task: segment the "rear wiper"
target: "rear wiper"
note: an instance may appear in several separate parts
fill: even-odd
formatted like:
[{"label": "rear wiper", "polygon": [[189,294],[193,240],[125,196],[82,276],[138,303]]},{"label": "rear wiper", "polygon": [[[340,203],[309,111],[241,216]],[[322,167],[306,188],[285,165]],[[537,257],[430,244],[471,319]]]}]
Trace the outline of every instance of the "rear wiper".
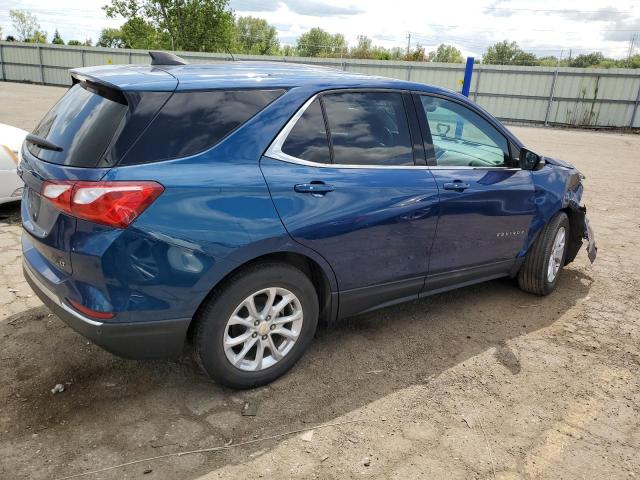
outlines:
[{"label": "rear wiper", "polygon": [[44,149],[62,152],[63,148],[51,142],[46,139],[36,135],[32,134],[28,134],[25,139],[27,142],[35,144]]}]

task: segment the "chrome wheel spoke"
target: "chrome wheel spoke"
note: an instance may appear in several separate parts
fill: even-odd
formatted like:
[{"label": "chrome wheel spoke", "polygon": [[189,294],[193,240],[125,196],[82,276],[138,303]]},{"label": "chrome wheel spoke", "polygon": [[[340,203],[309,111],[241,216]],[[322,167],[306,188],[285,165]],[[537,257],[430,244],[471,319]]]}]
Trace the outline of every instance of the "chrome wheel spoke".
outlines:
[{"label": "chrome wheel spoke", "polygon": [[246,356],[249,351],[254,346],[257,341],[258,340],[254,338],[249,341],[245,343],[242,349],[238,354],[234,356],[234,360],[232,363],[237,366]]},{"label": "chrome wheel spoke", "polygon": [[257,319],[261,316],[260,315],[257,310],[255,303],[255,295],[254,295],[244,300],[243,304],[247,309],[251,318],[253,319]]},{"label": "chrome wheel spoke", "polygon": [[238,325],[251,329],[252,329],[254,325],[251,319],[247,318],[243,318],[237,315],[233,315],[230,319],[227,325],[229,326]]},{"label": "chrome wheel spoke", "polygon": [[296,333],[291,330],[284,328],[276,328],[278,329],[274,329],[271,333],[273,335],[279,335],[284,337],[290,340],[296,340],[298,337],[298,333]]},{"label": "chrome wheel spoke", "polygon": [[285,307],[291,303],[293,299],[293,295],[286,295],[282,297],[282,298],[277,304],[272,306],[271,310],[271,314],[273,318],[280,314]]},{"label": "chrome wheel spoke", "polygon": [[275,288],[271,288],[267,289],[267,291],[268,296],[262,311],[261,314],[264,317],[269,313],[271,312],[277,293],[277,289]]},{"label": "chrome wheel spoke", "polygon": [[254,361],[254,370],[261,370],[262,366],[262,363],[264,355],[264,342],[260,340],[257,344],[256,351],[256,355]]},{"label": "chrome wheel spoke", "polygon": [[275,318],[273,322],[276,325],[281,325],[300,320],[302,319],[302,312],[301,310],[297,310],[292,314],[287,316],[279,317]]},{"label": "chrome wheel spoke", "polygon": [[235,337],[231,337],[227,335],[224,342],[225,347],[234,347],[246,342],[252,335],[252,331],[248,331],[244,333]]},{"label": "chrome wheel spoke", "polygon": [[276,361],[281,359],[283,356],[276,346],[271,335],[269,335],[267,340],[268,342],[268,346],[272,356]]}]

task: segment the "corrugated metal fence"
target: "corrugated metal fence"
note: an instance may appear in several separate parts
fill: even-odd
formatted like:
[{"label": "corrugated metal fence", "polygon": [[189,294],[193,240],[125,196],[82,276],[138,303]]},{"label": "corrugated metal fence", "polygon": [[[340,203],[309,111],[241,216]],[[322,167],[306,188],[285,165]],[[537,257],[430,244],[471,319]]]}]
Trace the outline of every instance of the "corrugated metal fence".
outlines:
[{"label": "corrugated metal fence", "polygon": [[[513,122],[610,127],[640,127],[640,70],[614,69],[588,69],[483,65],[478,64],[474,67],[470,97],[500,119]],[[22,81],[52,85],[70,85],[67,68],[108,64],[149,64],[149,57],[146,50],[137,50],[31,44],[11,42],[0,42],[1,81]],[[377,75],[432,84],[459,91],[465,65],[392,61],[236,55],[236,60],[264,60],[318,64],[342,69],[346,71]],[[230,60],[227,54],[176,52],[192,63],[205,63],[218,60]]]}]

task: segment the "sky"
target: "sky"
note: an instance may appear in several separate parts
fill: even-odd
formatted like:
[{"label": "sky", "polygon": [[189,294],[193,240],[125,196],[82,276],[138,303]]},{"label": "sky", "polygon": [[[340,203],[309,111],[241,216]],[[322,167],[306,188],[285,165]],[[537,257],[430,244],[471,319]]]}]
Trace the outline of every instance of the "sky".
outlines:
[{"label": "sky", "polygon": [[[541,56],[551,55],[564,57],[594,51],[601,51],[607,56],[622,58],[627,56],[632,35],[636,34],[635,53],[640,53],[640,2],[624,0],[565,0],[561,2],[549,0],[458,0],[454,2],[441,1],[378,0],[230,0],[230,6],[237,15],[250,15],[263,18],[276,27],[282,44],[293,44],[300,34],[314,27],[320,27],[332,33],[343,33],[351,46],[356,44],[358,35],[367,35],[377,46],[406,48],[410,33],[412,46],[420,42],[429,52],[441,43],[453,44],[465,54],[480,57],[489,45],[504,40],[516,41],[525,50]],[[5,35],[13,33],[9,16],[9,9],[25,9],[36,15],[43,29],[49,33],[49,40],[57,27],[64,40],[92,38],[94,43],[103,27],[118,27],[124,19],[107,19],[101,8],[108,0],[0,0],[0,23]]]}]

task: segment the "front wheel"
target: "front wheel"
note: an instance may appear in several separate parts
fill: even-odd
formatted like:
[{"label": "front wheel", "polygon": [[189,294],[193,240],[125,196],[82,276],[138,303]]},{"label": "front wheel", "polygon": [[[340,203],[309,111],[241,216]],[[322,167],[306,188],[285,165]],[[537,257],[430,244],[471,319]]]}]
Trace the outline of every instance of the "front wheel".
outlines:
[{"label": "front wheel", "polygon": [[223,288],[209,299],[196,320],[195,349],[196,358],[208,375],[220,383],[235,388],[252,388],[271,382],[289,370],[302,355],[313,337],[318,322],[318,301],[314,286],[306,275],[297,268],[286,264],[266,263],[251,267],[234,275]]},{"label": "front wheel", "polygon": [[543,296],[552,292],[556,285],[561,271],[564,265],[566,257],[567,245],[569,238],[569,221],[567,215],[563,212],[559,212],[549,221],[527,253],[525,260],[518,274],[518,282],[521,289],[530,293]]}]

